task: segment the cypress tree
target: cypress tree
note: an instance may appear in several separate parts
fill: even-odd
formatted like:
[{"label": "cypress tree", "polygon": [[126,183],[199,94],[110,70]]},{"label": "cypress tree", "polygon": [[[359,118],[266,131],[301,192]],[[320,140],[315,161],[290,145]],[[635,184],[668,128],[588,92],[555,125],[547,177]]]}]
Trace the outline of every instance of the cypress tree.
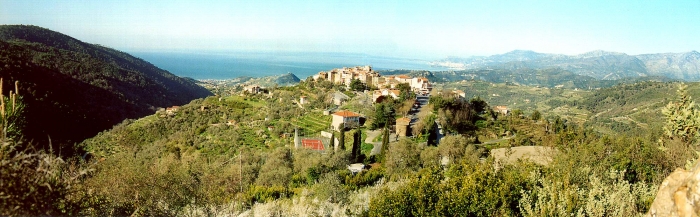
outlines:
[{"label": "cypress tree", "polygon": [[383,134],[382,145],[379,157],[380,158],[379,160],[380,162],[384,162],[384,161],[389,144],[389,134],[388,127],[385,126],[384,129]]},{"label": "cypress tree", "polygon": [[329,147],[330,146],[329,148],[334,148],[334,151],[337,151],[334,140],[335,140],[335,135],[336,134],[332,133],[330,139],[330,143]]},{"label": "cypress tree", "polygon": [[352,158],[354,162],[359,162],[359,158],[361,146],[361,133],[360,129],[358,129],[354,131],[353,136],[353,142],[351,160]]},{"label": "cypress tree", "polygon": [[339,137],[339,150],[345,150],[345,128],[343,123],[341,123],[339,127],[340,132]]}]

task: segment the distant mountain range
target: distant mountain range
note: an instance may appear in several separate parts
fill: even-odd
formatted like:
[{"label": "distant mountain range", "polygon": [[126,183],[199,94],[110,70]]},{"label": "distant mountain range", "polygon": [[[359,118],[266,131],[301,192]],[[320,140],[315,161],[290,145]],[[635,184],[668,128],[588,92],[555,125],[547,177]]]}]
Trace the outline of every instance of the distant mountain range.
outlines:
[{"label": "distant mountain range", "polygon": [[670,53],[631,55],[623,53],[600,51],[594,51],[578,55],[548,54],[525,50],[516,50],[504,54],[463,58],[452,57],[432,62],[433,67],[448,67],[457,70],[487,69],[491,70],[548,69],[556,68],[572,72],[579,75],[588,76],[602,80],[612,80],[650,76],[664,77],[689,81],[700,81],[700,53],[694,51],[683,53]]},{"label": "distant mountain range", "polygon": [[147,62],[126,53],[102,46],[86,43],[66,35],[40,27],[16,25],[1,25],[0,30],[0,77],[3,78],[6,96],[15,81],[19,82],[20,92],[26,105],[26,126],[25,139],[44,145],[51,141],[55,151],[61,143],[69,146],[97,134],[128,118],[137,118],[151,114],[158,108],[189,103],[191,100],[208,96],[213,94],[200,86],[192,79],[178,77]]}]

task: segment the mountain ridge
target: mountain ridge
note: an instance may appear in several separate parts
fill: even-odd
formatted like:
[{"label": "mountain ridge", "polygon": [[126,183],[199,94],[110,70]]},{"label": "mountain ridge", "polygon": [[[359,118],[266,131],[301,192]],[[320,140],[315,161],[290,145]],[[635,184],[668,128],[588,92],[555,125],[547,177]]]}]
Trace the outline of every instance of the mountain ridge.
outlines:
[{"label": "mountain ridge", "polygon": [[630,55],[625,53],[600,50],[596,50],[576,55],[541,53],[529,50],[515,50],[510,52],[488,56],[478,56],[463,58],[453,57],[431,62],[432,66],[450,67],[457,70],[463,70],[489,68],[517,69],[526,68],[538,69],[559,68],[581,75],[589,76],[603,80],[616,80],[629,77],[662,76],[674,79],[679,79],[689,81],[700,81],[700,53],[693,51],[678,53],[665,53]]},{"label": "mountain ridge", "polygon": [[209,91],[196,84],[190,79],[178,77],[147,62],[123,52],[102,46],[86,43],[67,35],[36,26],[12,25],[1,25],[0,30],[0,77],[4,78],[4,87],[11,87],[15,81],[19,82],[20,93],[27,105],[27,140],[42,144],[49,142],[65,145],[67,149],[72,148],[71,143],[79,142],[109,128],[125,119],[136,118],[151,114],[158,108],[185,104],[194,99],[213,95]]}]

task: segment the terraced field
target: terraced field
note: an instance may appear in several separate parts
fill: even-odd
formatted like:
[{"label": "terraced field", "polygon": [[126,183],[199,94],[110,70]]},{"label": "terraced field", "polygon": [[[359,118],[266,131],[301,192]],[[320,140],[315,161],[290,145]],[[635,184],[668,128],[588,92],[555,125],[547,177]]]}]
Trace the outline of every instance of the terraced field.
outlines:
[{"label": "terraced field", "polygon": [[311,112],[297,118],[291,120],[291,124],[295,126],[300,128],[306,135],[319,133],[320,131],[327,130],[330,126],[331,120],[331,116],[327,115],[324,115],[320,112]]}]

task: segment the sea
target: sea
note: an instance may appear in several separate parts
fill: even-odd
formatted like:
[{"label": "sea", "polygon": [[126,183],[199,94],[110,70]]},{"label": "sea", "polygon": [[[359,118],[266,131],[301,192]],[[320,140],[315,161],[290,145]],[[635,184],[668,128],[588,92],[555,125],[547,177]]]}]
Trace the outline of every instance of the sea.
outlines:
[{"label": "sea", "polygon": [[430,61],[417,59],[374,56],[363,54],[339,53],[286,52],[132,52],[131,54],[149,62],[178,76],[202,80],[207,79],[225,80],[240,77],[261,77],[292,73],[301,79],[305,79],[321,71],[328,71],[335,68],[371,65],[374,70],[392,70],[396,69],[415,70],[442,71],[449,70],[446,68],[430,66]]}]

